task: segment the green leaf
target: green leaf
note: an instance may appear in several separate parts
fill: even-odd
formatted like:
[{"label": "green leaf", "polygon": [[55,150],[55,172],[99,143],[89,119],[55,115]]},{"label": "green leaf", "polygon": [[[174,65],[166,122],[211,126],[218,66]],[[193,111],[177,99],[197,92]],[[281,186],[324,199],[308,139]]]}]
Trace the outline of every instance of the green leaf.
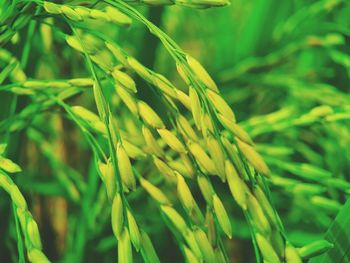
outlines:
[{"label": "green leaf", "polygon": [[349,198],[329,228],[325,236],[325,239],[334,244],[334,248],[330,249],[324,254],[314,258],[309,261],[311,263],[317,263],[350,262],[350,202],[350,198]]},{"label": "green leaf", "polygon": [[4,144],[0,144],[0,155],[4,154],[5,150],[6,150],[7,144],[3,143]]}]

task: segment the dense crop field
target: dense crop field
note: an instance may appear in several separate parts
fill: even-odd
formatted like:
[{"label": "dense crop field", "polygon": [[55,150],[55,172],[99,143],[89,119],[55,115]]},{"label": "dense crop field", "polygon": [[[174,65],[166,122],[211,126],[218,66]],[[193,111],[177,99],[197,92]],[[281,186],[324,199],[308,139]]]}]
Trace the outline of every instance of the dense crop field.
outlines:
[{"label": "dense crop field", "polygon": [[77,263],[81,262],[216,263],[251,263],[350,262],[350,169],[350,2],[346,0],[247,0],[118,0],[84,1],[0,0],[0,262],[54,262]]}]

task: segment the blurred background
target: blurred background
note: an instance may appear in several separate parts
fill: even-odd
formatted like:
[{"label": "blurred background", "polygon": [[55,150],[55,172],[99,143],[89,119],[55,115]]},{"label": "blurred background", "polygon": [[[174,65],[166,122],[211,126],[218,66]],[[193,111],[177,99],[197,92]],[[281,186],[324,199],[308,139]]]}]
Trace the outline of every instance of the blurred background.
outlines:
[{"label": "blurred background", "polygon": [[[134,6],[173,39],[182,49],[200,61],[212,76],[224,97],[235,112],[239,123],[249,132],[272,172],[270,181],[271,197],[285,227],[288,238],[295,246],[302,246],[314,240],[321,239],[350,193],[350,85],[350,2],[340,0],[304,1],[298,0],[279,1],[275,0],[235,0],[227,7],[198,10],[179,6],[151,7],[140,5]],[[37,110],[25,111],[32,102],[31,98],[7,92],[0,92],[0,139],[8,142],[7,156],[22,167],[23,172],[12,177],[28,201],[30,210],[39,225],[45,253],[56,262],[116,262],[116,242],[110,227],[110,209],[100,188],[89,147],[76,125],[64,115],[58,107],[41,107],[40,101],[36,101]],[[30,36],[30,50],[24,70],[28,77],[42,79],[68,78],[88,76],[83,57],[67,45],[58,32],[43,24],[37,23],[32,33],[30,23],[1,48],[9,50],[19,61]],[[102,26],[97,23],[89,25],[110,36],[145,65],[166,76],[179,88],[184,86],[176,70],[175,63],[159,41],[142,24],[135,22],[129,27]],[[137,219],[143,222],[163,262],[183,262],[182,257],[168,231],[164,227],[154,204],[144,197],[144,193],[136,192],[130,195],[130,201],[135,210]],[[228,190],[218,181],[214,183],[231,216],[234,238],[225,243],[232,263],[255,262],[249,228],[240,209],[233,201]],[[10,198],[0,189],[0,262],[16,262],[17,244],[16,229]],[[161,116],[167,116],[164,111],[142,80],[137,78],[138,96],[151,104]],[[92,109],[94,104],[92,93],[88,91],[69,100],[69,105],[82,105]],[[51,23],[64,32],[70,32],[62,20],[37,16],[37,20]],[[124,113],[118,106],[118,98],[111,97],[117,113]],[[193,193],[203,206],[204,202],[198,190]],[[121,115],[120,121],[128,126],[128,115]],[[146,170],[146,161],[134,164]],[[0,60],[0,69],[4,69],[7,63]],[[135,255],[135,262],[141,262],[141,257]],[[4,79],[2,85],[8,84],[10,80]]]}]

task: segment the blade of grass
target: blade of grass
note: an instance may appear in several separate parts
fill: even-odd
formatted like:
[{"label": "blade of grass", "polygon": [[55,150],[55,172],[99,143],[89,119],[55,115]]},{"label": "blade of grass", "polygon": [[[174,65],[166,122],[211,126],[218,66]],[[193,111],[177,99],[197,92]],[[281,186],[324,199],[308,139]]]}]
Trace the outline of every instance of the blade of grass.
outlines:
[{"label": "blade of grass", "polygon": [[350,249],[350,197],[341,210],[338,214],[326,233],[325,235],[325,239],[334,244],[334,247],[326,252],[325,254],[321,255],[310,260],[309,263],[319,263],[350,262],[350,253],[349,255]]}]

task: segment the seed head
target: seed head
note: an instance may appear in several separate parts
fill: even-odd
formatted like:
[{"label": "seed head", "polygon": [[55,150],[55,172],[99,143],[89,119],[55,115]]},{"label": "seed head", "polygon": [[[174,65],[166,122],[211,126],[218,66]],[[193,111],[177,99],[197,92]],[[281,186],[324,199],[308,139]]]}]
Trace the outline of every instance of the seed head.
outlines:
[{"label": "seed head", "polygon": [[116,194],[112,201],[111,220],[112,229],[114,234],[116,238],[118,238],[123,228],[124,224],[123,205],[122,200],[120,194]]},{"label": "seed head", "polygon": [[31,248],[28,252],[28,258],[30,262],[50,263],[50,262],[45,255],[40,249],[35,248]]},{"label": "seed head", "polygon": [[195,158],[202,168],[206,170],[209,174],[213,174],[213,175],[217,173],[214,162],[212,161],[204,150],[199,144],[191,142],[189,142],[188,145],[189,149],[191,153]]},{"label": "seed head", "polygon": [[137,60],[136,59],[131,57],[127,57],[127,62],[130,67],[139,75],[146,80],[150,82],[152,82],[153,77],[151,72]]},{"label": "seed head", "polygon": [[236,121],[235,116],[231,108],[226,102],[219,94],[212,90],[207,89],[206,93],[210,101],[218,112],[220,113],[226,118],[230,121],[234,122]]},{"label": "seed head", "polygon": [[200,262],[204,261],[203,260],[203,258],[201,250],[199,247],[199,246],[197,243],[194,233],[188,229],[185,233],[184,236],[184,238],[186,241],[191,250],[198,260]]},{"label": "seed head", "polygon": [[149,125],[154,128],[158,128],[157,129],[161,128],[165,128],[165,126],[163,122],[156,112],[152,109],[149,105],[142,101],[139,101],[138,104],[139,113],[142,119]]},{"label": "seed head", "polygon": [[62,12],[61,7],[61,6],[51,2],[45,1],[43,2],[45,11],[52,14],[60,14]]},{"label": "seed head", "polygon": [[26,231],[27,229],[28,238],[29,238],[32,245],[36,248],[41,249],[42,246],[39,231],[38,226],[34,219],[30,217],[27,222]]},{"label": "seed head", "polygon": [[227,129],[233,133],[233,135],[237,137],[244,142],[248,144],[253,145],[253,142],[248,133],[236,123],[233,121],[225,117],[221,114],[219,112],[218,117],[218,118],[222,125]]},{"label": "seed head", "polygon": [[188,55],[187,54],[186,59],[188,64],[198,79],[199,80],[208,88],[213,91],[218,92],[218,89],[215,83],[212,79],[208,73],[204,68],[197,60],[192,57]]},{"label": "seed head", "polygon": [[143,150],[142,150],[138,147],[135,145],[131,143],[126,140],[123,140],[123,145],[126,152],[129,157],[133,159],[138,159],[136,160],[142,159],[146,157],[146,155]]},{"label": "seed head", "polygon": [[115,194],[116,186],[115,172],[113,164],[111,160],[109,158],[106,166],[105,171],[105,172],[101,171],[102,174],[104,179],[104,182],[106,186],[107,195],[109,200],[112,200]]},{"label": "seed head", "polygon": [[4,170],[9,173],[14,173],[21,172],[22,170],[19,165],[18,165],[11,160],[0,156],[0,168]]},{"label": "seed head", "polygon": [[286,263],[302,263],[302,260],[298,252],[291,244],[287,244],[285,248],[285,257]]},{"label": "seed head", "polygon": [[174,179],[171,177],[174,177],[174,171],[168,166],[169,165],[157,157],[155,156],[153,156],[154,163],[158,170],[160,171],[162,175],[169,177],[169,179]]},{"label": "seed head", "polygon": [[130,237],[131,241],[133,244],[137,252],[138,251],[139,251],[141,247],[141,237],[138,226],[134,217],[130,211],[128,209],[127,211],[128,229],[129,229]]},{"label": "seed head", "polygon": [[157,129],[158,132],[161,137],[169,146],[171,148],[175,151],[181,153],[185,153],[186,151],[185,147],[182,143],[176,136],[174,133],[166,129]]},{"label": "seed head", "polygon": [[260,205],[256,199],[252,194],[248,194],[247,203],[248,211],[252,218],[254,225],[258,231],[260,233],[268,237],[271,233],[271,228],[270,224],[265,215],[265,214]]},{"label": "seed head", "polygon": [[231,163],[230,161],[226,160],[225,165],[226,176],[229,187],[230,190],[233,197],[237,203],[243,210],[247,210],[247,197],[245,185],[244,181],[240,178],[235,168]]},{"label": "seed head", "polygon": [[105,22],[110,22],[111,20],[109,16],[104,12],[100,10],[96,9],[91,9],[89,14],[90,18]]},{"label": "seed head", "polygon": [[125,53],[119,46],[114,43],[105,42],[106,47],[109,49],[117,60],[124,65],[128,65],[127,58],[126,54]]},{"label": "seed head", "polygon": [[213,136],[209,135],[208,134],[207,141],[207,145],[210,152],[211,158],[213,160],[217,173],[223,182],[227,181],[226,180],[225,169],[225,157],[220,144]]},{"label": "seed head", "polygon": [[129,233],[127,229],[125,227],[118,238],[118,262],[121,263],[133,263],[132,249],[130,239]]},{"label": "seed head", "polygon": [[163,150],[159,145],[152,133],[146,126],[143,126],[142,131],[146,144],[150,150],[151,153],[159,157],[165,156]]},{"label": "seed head", "polygon": [[123,101],[126,106],[130,111],[132,113],[137,116],[138,116],[138,111],[139,111],[136,99],[124,88],[122,86],[118,86],[118,84],[115,88],[116,91],[119,96],[119,98]]},{"label": "seed head", "polygon": [[10,192],[12,201],[13,201],[17,208],[21,208],[21,209],[25,210],[27,209],[27,205],[26,201],[23,196],[19,189],[18,188],[15,184],[12,184],[10,188]]},{"label": "seed head", "polygon": [[278,221],[277,223],[276,213],[274,209],[272,207],[270,203],[265,194],[259,185],[256,185],[254,188],[254,194],[257,200],[261,206],[267,217],[271,223],[273,225],[277,225]]},{"label": "seed head", "polygon": [[61,8],[61,12],[69,19],[73,21],[78,21],[78,22],[83,20],[83,19],[74,9],[69,7],[65,5],[62,5]]},{"label": "seed head", "polygon": [[122,144],[118,142],[117,149],[117,157],[118,165],[120,176],[122,181],[126,187],[132,190],[136,190],[136,181],[134,175],[129,157],[126,152]]},{"label": "seed head", "polygon": [[191,125],[188,121],[183,115],[179,115],[177,119],[177,124],[178,128],[184,137],[195,142],[199,141],[198,140],[198,137]]},{"label": "seed head", "polygon": [[260,154],[256,152],[254,148],[246,143],[238,139],[236,139],[239,149],[240,149],[245,157],[252,166],[260,173],[264,175],[268,175],[269,173],[270,172],[268,167],[263,159],[260,155]]},{"label": "seed head", "polygon": [[152,81],[154,85],[167,95],[171,97],[172,98],[177,98],[177,94],[175,88],[169,80],[164,77],[164,76],[159,74],[155,74],[153,77],[153,81]]},{"label": "seed head", "polygon": [[270,263],[281,263],[281,262],[278,256],[273,248],[267,239],[262,235],[258,233],[256,233],[256,240],[258,244],[260,250],[263,256],[264,260],[265,260]]},{"label": "seed head", "polygon": [[232,238],[232,229],[229,217],[228,216],[225,208],[218,196],[215,194],[214,193],[213,200],[213,204],[214,210],[220,226],[225,234],[230,238]]},{"label": "seed head", "polygon": [[203,230],[197,227],[193,232],[194,232],[195,239],[203,256],[204,261],[210,263],[214,263],[216,262],[215,259],[214,251],[209,241],[207,236]]},{"label": "seed head", "polygon": [[181,202],[186,209],[189,214],[191,214],[191,212],[194,208],[196,204],[196,203],[189,188],[184,179],[179,173],[176,173],[177,177],[177,189],[179,198]]},{"label": "seed head", "polygon": [[161,208],[162,211],[166,216],[178,230],[180,233],[184,234],[188,230],[187,225],[185,221],[182,217],[175,209],[171,207],[166,205],[162,205]]},{"label": "seed head", "polygon": [[197,94],[196,90],[192,87],[190,87],[189,92],[191,109],[194,120],[195,123],[199,131],[200,129],[201,131],[201,122],[202,110],[201,105],[198,94]]},{"label": "seed head", "polygon": [[136,85],[134,81],[129,75],[124,72],[120,71],[118,67],[115,67],[112,72],[112,75],[116,82],[123,86],[126,89],[131,92],[135,93],[137,92]]},{"label": "seed head", "polygon": [[178,89],[175,90],[177,98],[181,103],[183,105],[190,111],[192,110],[191,101],[189,96],[182,91]]},{"label": "seed head", "polygon": [[207,203],[211,205],[213,200],[213,196],[215,193],[213,188],[209,180],[204,176],[198,176],[197,179],[198,184],[202,194]]},{"label": "seed head", "polygon": [[112,21],[118,24],[125,25],[129,25],[132,23],[132,19],[123,13],[121,12],[117,9],[111,6],[107,6],[105,10],[106,10],[106,13]]},{"label": "seed head", "polygon": [[147,191],[150,196],[160,204],[163,205],[170,205],[170,202],[163,192],[158,188],[145,179],[141,178],[140,179],[140,183],[143,188]]},{"label": "seed head", "polygon": [[184,249],[184,253],[187,260],[187,262],[192,263],[199,263],[198,259],[196,257],[192,251],[188,248],[185,245]]}]

